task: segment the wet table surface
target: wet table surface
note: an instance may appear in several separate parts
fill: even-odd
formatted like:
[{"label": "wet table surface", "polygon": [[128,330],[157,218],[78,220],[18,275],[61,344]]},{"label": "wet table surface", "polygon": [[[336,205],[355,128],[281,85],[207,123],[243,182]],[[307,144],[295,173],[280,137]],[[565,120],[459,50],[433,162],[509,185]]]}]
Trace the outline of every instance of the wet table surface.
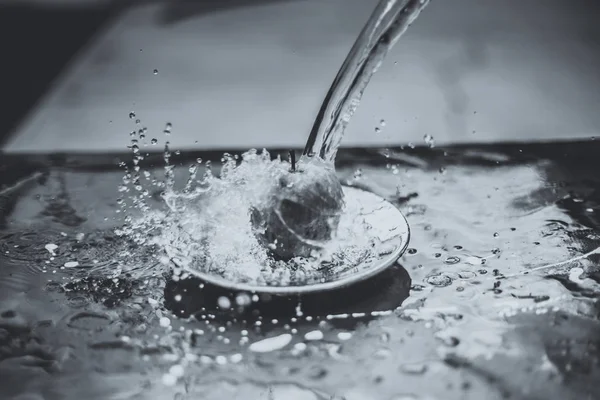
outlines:
[{"label": "wet table surface", "polygon": [[[600,275],[596,250],[600,245],[598,218],[598,142],[588,141],[557,144],[530,144],[343,151],[336,166],[343,183],[365,188],[386,198],[402,210],[411,225],[412,236],[408,251],[394,266],[368,281],[334,292],[300,298],[250,298],[249,305],[240,296],[192,279],[173,280],[159,252],[130,242],[114,233],[131,214],[117,204],[118,198],[132,195],[117,191],[124,175],[116,160],[130,161],[131,155],[2,157],[0,168],[0,338],[0,397],[10,399],[362,399],[407,400],[418,399],[598,399]],[[217,153],[173,155],[177,178],[185,183],[188,162],[200,156],[219,162]],[[147,157],[145,168],[163,173],[159,155]],[[160,196],[149,206],[160,207]]]}]

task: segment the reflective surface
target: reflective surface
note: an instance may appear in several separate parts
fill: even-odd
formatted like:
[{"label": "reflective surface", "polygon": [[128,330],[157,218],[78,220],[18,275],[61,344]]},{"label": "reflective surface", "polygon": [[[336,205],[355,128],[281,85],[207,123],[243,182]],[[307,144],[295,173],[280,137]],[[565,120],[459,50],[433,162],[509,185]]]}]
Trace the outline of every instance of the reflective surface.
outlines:
[{"label": "reflective surface", "polygon": [[[342,181],[387,198],[405,214],[412,228],[411,246],[395,266],[356,286],[318,295],[279,298],[231,292],[194,279],[173,280],[157,254],[124,241],[112,232],[125,218],[116,202],[123,173],[112,156],[76,157],[3,158],[0,175],[6,189],[1,192],[0,315],[0,398],[83,399],[364,399],[596,399],[599,395],[599,275],[597,249],[600,245],[597,142],[578,143],[369,151],[343,150],[337,168]],[[199,154],[182,154],[171,161],[184,163]],[[181,168],[181,179],[185,183],[187,168]],[[159,196],[151,206],[160,207]]]}]

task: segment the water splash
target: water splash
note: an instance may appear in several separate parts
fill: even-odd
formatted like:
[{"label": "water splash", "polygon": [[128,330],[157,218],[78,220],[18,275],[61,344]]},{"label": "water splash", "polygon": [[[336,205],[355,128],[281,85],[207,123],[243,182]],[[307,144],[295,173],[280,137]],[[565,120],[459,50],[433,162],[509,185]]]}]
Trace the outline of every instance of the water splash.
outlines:
[{"label": "water splash", "polygon": [[[170,151],[167,145],[164,154],[165,184],[154,183],[162,189],[161,197],[167,207],[150,209],[144,201],[133,202],[133,207],[142,212],[137,216],[128,216],[126,225],[117,230],[117,234],[163,255],[165,265],[176,266],[176,272],[204,272],[235,282],[280,286],[322,281],[325,276],[350,270],[360,264],[366,264],[389,251],[389,241],[400,234],[387,224],[375,223],[381,204],[354,196],[347,199],[342,212],[337,218],[330,237],[325,240],[316,240],[305,237],[291,228],[293,215],[282,211],[281,204],[301,190],[291,186],[279,187],[282,178],[292,174],[290,162],[277,158],[273,160],[268,152],[248,151],[240,157],[224,154],[219,175],[215,177],[208,163],[202,178],[197,177],[201,160],[190,166],[188,179],[182,191],[176,188],[173,167],[170,161]],[[263,233],[265,228],[253,221],[256,209],[274,210],[288,232],[279,232],[274,241],[265,245]],[[290,234],[311,249],[310,254],[281,259],[271,253],[285,234]],[[317,160],[300,160],[298,168],[307,175],[294,182],[295,186],[304,184],[303,178],[311,182],[311,165]]]}]

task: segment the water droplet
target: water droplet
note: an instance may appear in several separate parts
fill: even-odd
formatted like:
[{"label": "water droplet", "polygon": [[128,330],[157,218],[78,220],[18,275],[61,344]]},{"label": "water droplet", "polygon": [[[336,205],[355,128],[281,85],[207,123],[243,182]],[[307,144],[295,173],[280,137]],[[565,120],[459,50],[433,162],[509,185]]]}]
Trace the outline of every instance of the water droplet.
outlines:
[{"label": "water droplet", "polygon": [[499,233],[497,232],[496,231],[493,235],[493,237],[499,237]]},{"label": "water droplet", "polygon": [[400,371],[403,373],[411,375],[419,375],[424,374],[427,370],[428,368],[426,364],[420,363],[410,363],[406,364],[402,364],[400,367]]},{"label": "water droplet", "polygon": [[450,256],[452,257],[448,257],[444,262],[446,264],[451,265],[456,264],[460,262],[460,258],[456,256]]},{"label": "water droplet", "polygon": [[431,148],[435,147],[435,142],[433,136],[426,134],[423,138],[426,144]]},{"label": "water droplet", "polygon": [[245,307],[251,304],[253,302],[252,301],[249,295],[245,293],[237,294],[235,300],[237,305],[241,307]]},{"label": "water droplet", "polygon": [[377,127],[375,127],[374,130],[376,134],[379,134],[381,132],[381,128]]},{"label": "water droplet", "polygon": [[158,142],[159,141],[155,138],[153,138],[152,137],[151,142],[152,145],[156,145]]},{"label": "water droplet", "polygon": [[45,248],[51,255],[55,255],[55,250],[59,247],[55,244],[47,244],[46,243]]},{"label": "water droplet", "polygon": [[413,255],[417,253],[417,249],[413,248],[409,248],[407,251],[407,253]]},{"label": "water droplet", "polygon": [[79,263],[76,261],[69,261],[71,262],[66,262],[64,265],[65,268],[73,268],[79,266]]},{"label": "water droplet", "polygon": [[426,282],[433,286],[440,287],[445,287],[451,285],[453,281],[449,276],[441,274],[436,274],[430,276],[426,278]]},{"label": "water droplet", "polygon": [[458,273],[458,277],[461,279],[468,280],[476,277],[476,275],[474,272],[468,271],[461,271]]},{"label": "water droplet", "polygon": [[[136,117],[135,111],[134,113],[133,111],[129,113],[129,118],[131,119],[135,119]],[[135,136],[135,131],[133,133]]]},{"label": "water droplet", "polygon": [[158,75],[158,69],[154,69],[153,72],[154,75]]}]

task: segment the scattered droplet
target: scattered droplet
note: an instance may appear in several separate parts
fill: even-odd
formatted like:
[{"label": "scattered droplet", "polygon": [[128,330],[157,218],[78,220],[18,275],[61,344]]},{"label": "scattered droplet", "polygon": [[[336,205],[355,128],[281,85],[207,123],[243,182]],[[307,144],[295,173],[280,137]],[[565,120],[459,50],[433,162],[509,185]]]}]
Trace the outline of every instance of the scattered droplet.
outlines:
[{"label": "scattered droplet", "polygon": [[64,265],[65,268],[73,268],[79,266],[79,262],[75,261],[69,261],[71,262],[66,262]]},{"label": "scattered droplet", "polygon": [[435,144],[433,136],[432,136],[428,134],[424,135],[424,140],[427,145],[431,148],[435,147]]},{"label": "scattered droplet", "polygon": [[154,69],[153,72],[154,75],[158,75],[158,69]]},{"label": "scattered droplet", "polygon": [[267,352],[275,351],[281,349],[286,346],[291,342],[292,338],[292,334],[284,334],[266,339],[252,343],[249,347],[250,351],[262,353]]},{"label": "scattered droplet", "polygon": [[451,285],[453,281],[449,276],[441,274],[430,275],[432,276],[427,277],[425,281],[428,283],[433,286],[440,287],[445,287]]},{"label": "scattered droplet", "polygon": [[304,336],[305,340],[313,341],[322,340],[324,336],[322,332],[318,330],[313,330],[315,331],[307,332]]},{"label": "scattered droplet", "polygon": [[428,369],[426,364],[420,363],[410,363],[406,364],[402,364],[400,367],[400,371],[406,374],[413,375],[417,375],[424,374],[427,370]]},{"label": "scattered droplet", "polygon": [[51,255],[55,255],[55,250],[59,247],[55,244],[47,244],[46,243],[45,248]]},{"label": "scattered droplet", "polygon": [[248,294],[244,293],[239,293],[241,294],[236,295],[235,301],[238,306],[243,307],[249,306],[252,302],[251,298]]},{"label": "scattered droplet", "polygon": [[218,298],[217,303],[220,309],[227,310],[231,308],[231,302],[229,298],[225,296],[222,296]]},{"label": "scattered droplet", "polygon": [[451,256],[445,259],[444,263],[450,265],[456,264],[460,262],[460,258],[456,256]]}]

